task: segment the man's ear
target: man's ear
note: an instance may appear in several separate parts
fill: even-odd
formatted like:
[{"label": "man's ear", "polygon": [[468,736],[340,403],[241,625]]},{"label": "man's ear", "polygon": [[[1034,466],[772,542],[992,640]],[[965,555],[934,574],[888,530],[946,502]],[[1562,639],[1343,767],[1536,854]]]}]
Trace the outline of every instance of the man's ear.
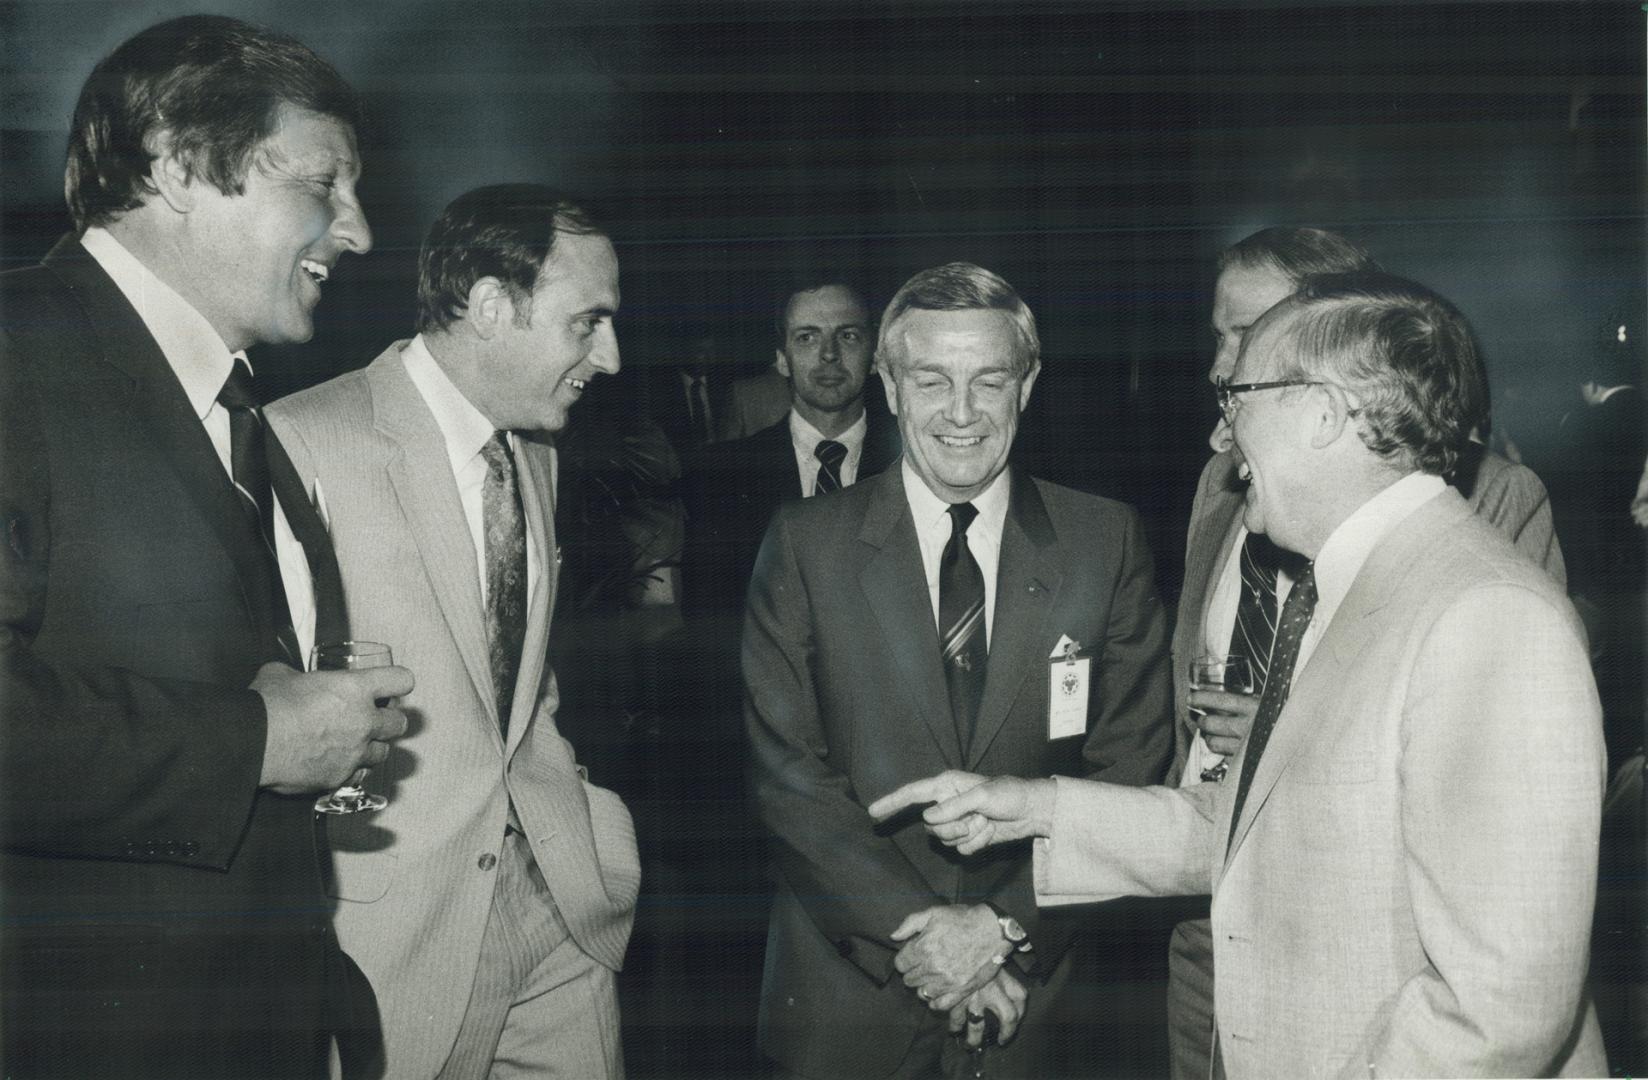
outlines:
[{"label": "man's ear", "polygon": [[161,199],[176,213],[185,214],[190,212],[198,201],[201,185],[208,182],[198,175],[192,176],[189,165],[175,149],[170,133],[162,131],[151,137],[149,149],[154,156],[149,177]]},{"label": "man's ear", "polygon": [[1040,370],[1039,360],[1022,379],[1019,394],[1019,411],[1022,412],[1026,408],[1035,382]]},{"label": "man's ear", "polygon": [[896,381],[893,371],[887,366],[882,364],[878,359],[872,362],[872,370],[881,377],[885,391],[885,395],[890,412],[896,417],[899,412],[899,402]]},{"label": "man's ear", "polygon": [[1310,389],[1320,390],[1320,403],[1308,415],[1311,423],[1310,444],[1313,449],[1321,449],[1330,445],[1347,432],[1353,418],[1354,408],[1343,389],[1331,383],[1324,383]]},{"label": "man's ear", "polygon": [[791,377],[791,371],[787,355],[783,349],[776,349],[775,354],[774,368],[783,376],[787,379]]},{"label": "man's ear", "polygon": [[508,293],[496,277],[485,276],[478,279],[470,288],[464,313],[464,319],[482,340],[490,340],[499,333],[503,326],[514,320],[514,305]]}]

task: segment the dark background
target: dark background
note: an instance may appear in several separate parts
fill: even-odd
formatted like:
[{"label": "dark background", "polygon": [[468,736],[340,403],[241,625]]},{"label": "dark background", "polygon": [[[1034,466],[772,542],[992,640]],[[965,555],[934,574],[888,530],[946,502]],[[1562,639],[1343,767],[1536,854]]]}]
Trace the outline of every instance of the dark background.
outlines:
[{"label": "dark background", "polygon": [[[1150,518],[1167,591],[1174,590],[1183,516],[1214,412],[1204,384],[1213,254],[1264,223],[1318,224],[1346,231],[1391,268],[1432,284],[1473,318],[1497,389],[1568,386],[1575,358],[1643,309],[1643,15],[1636,3],[1213,3],[1169,4],[622,0],[533,3],[242,2],[204,5],[289,30],[329,57],[366,96],[363,198],[378,244],[369,257],[345,260],[327,288],[315,340],[260,368],[289,390],[361,364],[411,328],[414,253],[425,226],[450,197],[480,183],[534,178],[562,185],[597,206],[620,242],[624,298],[619,330],[626,365],[679,356],[686,322],[718,326],[731,358],[757,367],[772,355],[768,326],[774,283],[798,259],[857,268],[879,306],[912,271],[959,257],[998,270],[1026,296],[1040,322],[1047,364],[1021,450],[1046,474],[1139,503]],[[67,225],[61,197],[61,153],[74,97],[93,60],[143,25],[202,6],[182,3],[44,2],[0,6],[5,95],[0,101],[0,255],[8,265],[37,258]]]},{"label": "dark background", "polygon": [[[1041,474],[1136,503],[1145,514],[1166,595],[1176,590],[1190,499],[1215,414],[1206,381],[1213,260],[1218,250],[1267,223],[1331,226],[1362,242],[1389,268],[1427,282],[1460,305],[1478,329],[1500,404],[1496,424],[1527,440],[1568,406],[1582,359],[1644,324],[1644,14],[1637,3],[1072,3],[592,0],[565,2],[40,2],[0,4],[0,263],[32,263],[69,227],[61,196],[62,154],[73,99],[95,59],[145,25],[196,9],[237,15],[291,32],[327,56],[365,96],[363,201],[377,241],[370,256],[344,260],[328,283],[313,342],[253,356],[276,390],[293,390],[362,364],[412,327],[415,252],[425,226],[452,196],[482,183],[535,179],[561,185],[595,207],[619,243],[624,300],[618,327],[626,367],[679,358],[691,327],[714,327],[729,361],[753,371],[770,360],[773,291],[797,262],[855,269],[878,308],[913,271],[953,259],[974,260],[1011,280],[1038,315],[1046,364],[1017,452]],[[747,1026],[760,959],[760,901],[693,892],[690,862],[702,848],[678,845],[652,856],[623,1007],[632,1075],[726,1075],[749,1063]],[[1108,1010],[1160,993],[1159,941],[1093,994]],[[1160,1018],[1148,1006],[1114,1026],[1133,1025],[1142,1044],[1105,1058],[1116,1075],[1161,1071]],[[671,743],[640,744],[640,765],[618,786],[647,820],[634,779],[680,769]],[[706,948],[720,987],[691,984]],[[622,386],[598,380],[584,413]],[[600,760],[608,748],[580,740],[580,755]]]}]

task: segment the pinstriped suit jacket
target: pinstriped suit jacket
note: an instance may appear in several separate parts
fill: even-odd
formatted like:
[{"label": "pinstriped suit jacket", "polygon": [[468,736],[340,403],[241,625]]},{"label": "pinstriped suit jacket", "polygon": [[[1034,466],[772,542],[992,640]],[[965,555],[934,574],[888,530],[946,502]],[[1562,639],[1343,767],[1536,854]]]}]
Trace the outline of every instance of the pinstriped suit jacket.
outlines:
[{"label": "pinstriped suit jacket", "polygon": [[323,488],[355,637],[391,643],[397,661],[413,671],[418,685],[404,701],[412,727],[369,783],[392,800],[382,813],[335,818],[330,832],[336,857],[337,930],[343,946],[369,976],[380,1001],[390,1077],[432,1076],[446,1059],[465,1011],[490,903],[510,799],[572,936],[589,956],[615,970],[620,967],[631,927],[640,874],[631,819],[616,794],[586,783],[555,723],[556,685],[545,661],[557,566],[553,521],[555,454],[549,441],[523,441],[519,471],[524,511],[545,559],[531,605],[507,744],[501,739],[487,652],[477,561],[438,426],[403,367],[400,341],[363,369],[284,400],[266,410],[306,484]]}]

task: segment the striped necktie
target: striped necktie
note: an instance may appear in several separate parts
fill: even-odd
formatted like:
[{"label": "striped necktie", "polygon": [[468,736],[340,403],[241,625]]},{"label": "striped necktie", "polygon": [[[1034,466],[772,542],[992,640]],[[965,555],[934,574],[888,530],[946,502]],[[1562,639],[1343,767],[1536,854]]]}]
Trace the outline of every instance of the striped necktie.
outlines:
[{"label": "striped necktie", "polygon": [[820,463],[815,482],[814,495],[823,494],[840,489],[844,486],[841,479],[840,469],[848,453],[847,448],[842,443],[825,438],[817,444],[814,450],[814,455]]},{"label": "striped necktie", "polygon": [[1317,600],[1313,564],[1307,562],[1296,579],[1283,606],[1270,665],[1271,678],[1267,678],[1247,742],[1231,820],[1230,838],[1232,838],[1259,761],[1289,695],[1295,665],[1304,634],[1310,623]]},{"label": "striped necktie", "polygon": [[948,511],[952,520],[952,533],[940,559],[940,615],[942,658],[953,716],[964,757],[969,750],[986,675],[987,649],[984,609],[985,591],[982,573],[967,544],[966,531],[978,513],[970,502],[950,505]]},{"label": "striped necktie", "polygon": [[231,478],[247,519],[260,540],[260,555],[268,571],[267,579],[256,591],[259,604],[286,662],[301,670],[304,666],[280,573],[275,541],[273,492],[271,488],[264,421],[248,364],[238,356],[216,400],[229,415],[231,440]]},{"label": "striped necktie", "polygon": [[1241,551],[1239,563],[1241,590],[1228,653],[1248,657],[1254,678],[1254,693],[1260,693],[1264,688],[1274,649],[1278,614],[1277,595],[1278,569],[1282,562],[1282,553],[1263,534],[1249,533]]}]

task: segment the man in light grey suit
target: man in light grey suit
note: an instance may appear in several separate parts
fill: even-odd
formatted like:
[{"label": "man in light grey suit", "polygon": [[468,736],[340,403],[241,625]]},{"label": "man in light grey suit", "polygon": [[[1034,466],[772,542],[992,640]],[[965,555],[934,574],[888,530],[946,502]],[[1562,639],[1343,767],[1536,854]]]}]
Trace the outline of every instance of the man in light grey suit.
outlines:
[{"label": "man in light grey suit", "polygon": [[1595,1014],[1584,994],[1604,769],[1598,702],[1578,621],[1560,588],[1444,483],[1467,427],[1479,367],[1462,316],[1436,294],[1396,277],[1370,274],[1315,277],[1251,328],[1221,402],[1241,480],[1244,526],[1304,560],[1279,615],[1267,686],[1225,782],[1137,789],[1077,781],[989,781],[956,772],[908,785],[869,808],[878,818],[933,798],[945,801],[924,814],[931,830],[963,852],[1034,835],[1038,903],[1048,906],[1128,895],[1182,895],[1211,890],[1216,961],[1214,1074],[1236,1076],[1606,1075]]},{"label": "man in light grey suit", "polygon": [[283,401],[268,411],[315,503],[327,512],[355,636],[392,643],[397,658],[428,673],[405,703],[415,732],[369,782],[391,798],[382,813],[338,818],[334,826],[338,934],[374,985],[382,1013],[387,1077],[522,1075],[585,1078],[622,1074],[614,978],[627,946],[639,876],[631,819],[616,795],[588,783],[555,725],[556,681],[544,663],[558,562],[553,526],[556,461],[551,440],[591,378],[620,366],[612,319],[619,302],[614,247],[583,211],[550,188],[512,184],[470,191],[442,211],[419,255],[419,336],[393,345],[365,368]]},{"label": "man in light grey suit", "polygon": [[[1279,611],[1296,569],[1259,535],[1251,538],[1242,523],[1244,485],[1238,477],[1229,426],[1221,419],[1209,439],[1213,452],[1197,485],[1186,544],[1185,569],[1173,642],[1175,701],[1175,756],[1168,783],[1189,784],[1220,778],[1250,724],[1264,680],[1257,678],[1253,695],[1219,694],[1199,708],[1189,707],[1189,663],[1200,655],[1252,654],[1254,645],[1240,628],[1259,609],[1258,596],[1237,601],[1242,588],[1264,582],[1267,619]],[[1207,378],[1215,385],[1232,377],[1244,334],[1270,308],[1296,291],[1310,274],[1377,270],[1367,251],[1337,233],[1318,228],[1273,226],[1254,233],[1220,253],[1211,321],[1217,348]],[[1467,440],[1448,479],[1475,511],[1562,585],[1565,563],[1554,531],[1551,503],[1543,484],[1532,471]],[[1172,1076],[1177,1080],[1196,1080],[1207,1075],[1213,1020],[1213,947],[1208,919],[1182,921],[1174,929],[1169,950],[1168,1013]],[[1486,426],[1489,402],[1484,372],[1464,405],[1470,427]],[[1257,677],[1269,664],[1265,656],[1250,656]]]}]

